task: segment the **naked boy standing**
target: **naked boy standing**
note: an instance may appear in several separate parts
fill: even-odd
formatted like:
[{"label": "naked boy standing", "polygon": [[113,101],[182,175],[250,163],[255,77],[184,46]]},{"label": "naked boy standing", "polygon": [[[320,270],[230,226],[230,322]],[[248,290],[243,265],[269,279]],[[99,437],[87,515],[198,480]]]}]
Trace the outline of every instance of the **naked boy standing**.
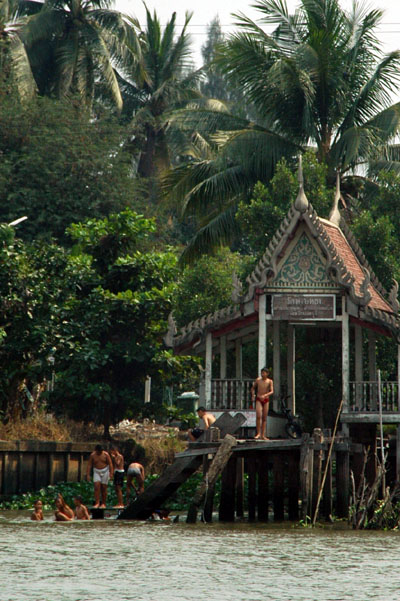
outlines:
[{"label": "naked boy standing", "polygon": [[251,388],[251,395],[252,401],[256,400],[256,434],[255,439],[269,440],[266,436],[266,427],[270,397],[274,394],[273,381],[269,377],[269,372],[267,368],[263,368],[261,371],[261,376],[255,380]]}]

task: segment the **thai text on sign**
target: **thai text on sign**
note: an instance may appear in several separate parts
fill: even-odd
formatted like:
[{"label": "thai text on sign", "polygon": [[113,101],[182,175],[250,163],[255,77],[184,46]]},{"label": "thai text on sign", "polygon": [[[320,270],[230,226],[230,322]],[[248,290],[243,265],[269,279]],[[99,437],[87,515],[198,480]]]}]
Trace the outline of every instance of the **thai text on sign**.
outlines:
[{"label": "thai text on sign", "polygon": [[336,318],[335,303],[335,295],[316,295],[294,294],[281,294],[272,296],[272,318],[286,320],[332,320]]}]

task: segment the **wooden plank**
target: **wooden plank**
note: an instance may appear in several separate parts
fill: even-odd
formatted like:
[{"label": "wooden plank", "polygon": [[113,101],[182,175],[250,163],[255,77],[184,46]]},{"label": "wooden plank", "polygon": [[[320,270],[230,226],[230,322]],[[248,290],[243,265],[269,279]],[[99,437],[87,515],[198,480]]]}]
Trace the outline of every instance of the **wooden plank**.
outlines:
[{"label": "wooden plank", "polygon": [[284,518],[284,475],[285,471],[284,458],[282,454],[274,453],[273,456],[273,497],[274,519],[276,521],[282,521]]},{"label": "wooden plank", "polygon": [[155,481],[140,495],[123,510],[117,519],[137,519],[141,520],[146,519],[152,514],[155,509],[159,509],[163,504],[179,487],[184,482],[202,465],[202,459],[200,455],[199,457],[180,457],[164,471],[162,475]]},{"label": "wooden plank", "polygon": [[257,504],[258,514],[258,521],[268,521],[269,486],[269,454],[265,452],[258,452],[257,457],[258,486]]},{"label": "wooden plank", "polygon": [[232,435],[227,435],[224,439],[213,460],[207,473],[198,487],[194,496],[187,515],[187,523],[195,523],[197,518],[197,513],[200,505],[203,501],[206,493],[209,486],[214,487],[217,477],[225,469],[232,454],[232,447],[236,444],[236,440]]},{"label": "wooden plank", "polygon": [[236,458],[231,456],[228,461],[225,468],[222,473],[221,480],[221,493],[219,509],[219,521],[229,522],[233,522],[235,518],[235,494],[236,472]]}]

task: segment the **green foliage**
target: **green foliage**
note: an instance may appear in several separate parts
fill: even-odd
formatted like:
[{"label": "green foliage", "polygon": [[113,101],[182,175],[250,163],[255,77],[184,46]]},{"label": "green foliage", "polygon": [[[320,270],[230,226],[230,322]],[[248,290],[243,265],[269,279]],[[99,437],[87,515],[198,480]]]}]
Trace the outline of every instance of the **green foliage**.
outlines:
[{"label": "green foliage", "polygon": [[186,358],[173,357],[164,347],[163,338],[167,329],[167,319],[171,309],[174,284],[177,274],[177,260],[172,252],[156,252],[146,247],[146,241],[154,226],[152,222],[128,210],[101,220],[93,220],[71,226],[69,232],[76,244],[69,257],[65,277],[65,286],[70,292],[68,299],[59,309],[56,340],[57,354],[57,385],[49,403],[56,413],[65,412],[72,417],[104,424],[106,437],[110,426],[143,405],[145,377],[151,375],[156,384],[170,384],[174,379],[173,371],[178,366],[181,375],[197,364]]},{"label": "green foliage", "polygon": [[30,391],[49,374],[48,355],[55,338],[55,315],[67,292],[63,284],[63,273],[66,266],[66,257],[62,249],[43,244],[24,245],[20,240],[14,239],[14,234],[9,227],[3,226],[0,230],[3,243],[0,247],[0,260],[2,267],[0,271],[0,358],[2,369],[0,373],[0,410],[5,420],[19,415],[22,408],[18,401],[18,390],[24,379]]},{"label": "green foliage", "polygon": [[33,99],[28,105],[20,103],[0,89],[0,221],[10,222],[23,215],[28,215],[28,220],[19,226],[18,233],[26,240],[55,238],[64,244],[69,243],[64,231],[69,224],[92,217],[98,218],[131,205],[135,197],[134,183],[131,176],[130,158],[120,147],[122,131],[113,119],[106,118],[95,121],[73,101],[60,102],[44,98]]},{"label": "green foliage", "polygon": [[189,428],[194,428],[198,421],[198,416],[193,412],[186,413],[183,409],[175,406],[171,406],[164,404],[163,407],[167,420],[167,424],[175,421],[180,422],[180,429],[185,430]]},{"label": "green foliage", "polygon": [[77,0],[44,0],[44,3],[31,3],[34,15],[29,19],[24,31],[24,39],[34,74],[41,94],[59,98],[76,95],[84,106],[90,107],[93,101],[95,85],[102,85],[107,91],[109,97],[119,110],[122,106],[122,98],[112,63],[120,54],[120,44],[127,34],[126,25],[121,14],[117,11],[109,10],[110,2],[106,0],[81,1]]},{"label": "green foliage", "polygon": [[[258,181],[254,188],[252,197],[249,203],[243,201],[239,203],[236,219],[240,226],[242,234],[242,250],[259,256],[263,254],[270,241],[286,215],[298,192],[299,185],[293,167],[283,158],[277,165],[275,173],[268,186]],[[332,190],[327,187],[327,169],[326,165],[318,163],[315,153],[309,151],[304,155],[303,168],[305,183],[305,193],[320,217],[327,217],[332,203]]]},{"label": "green foliage", "polygon": [[242,257],[237,253],[232,253],[226,248],[221,248],[214,256],[202,257],[191,267],[185,268],[174,293],[173,312],[178,325],[183,325],[203,315],[217,310],[232,303],[232,277],[235,273],[240,278],[246,275],[252,265],[252,261]]}]

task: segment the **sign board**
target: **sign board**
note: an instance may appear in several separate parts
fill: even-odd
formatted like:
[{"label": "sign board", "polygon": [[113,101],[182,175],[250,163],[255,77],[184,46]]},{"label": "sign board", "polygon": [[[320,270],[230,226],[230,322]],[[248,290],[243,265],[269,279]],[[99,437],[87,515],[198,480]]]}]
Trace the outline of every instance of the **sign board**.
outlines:
[{"label": "sign board", "polygon": [[287,320],[292,321],[320,321],[334,320],[336,317],[336,312],[335,295],[299,294],[280,294],[272,296],[272,315],[273,319]]}]

